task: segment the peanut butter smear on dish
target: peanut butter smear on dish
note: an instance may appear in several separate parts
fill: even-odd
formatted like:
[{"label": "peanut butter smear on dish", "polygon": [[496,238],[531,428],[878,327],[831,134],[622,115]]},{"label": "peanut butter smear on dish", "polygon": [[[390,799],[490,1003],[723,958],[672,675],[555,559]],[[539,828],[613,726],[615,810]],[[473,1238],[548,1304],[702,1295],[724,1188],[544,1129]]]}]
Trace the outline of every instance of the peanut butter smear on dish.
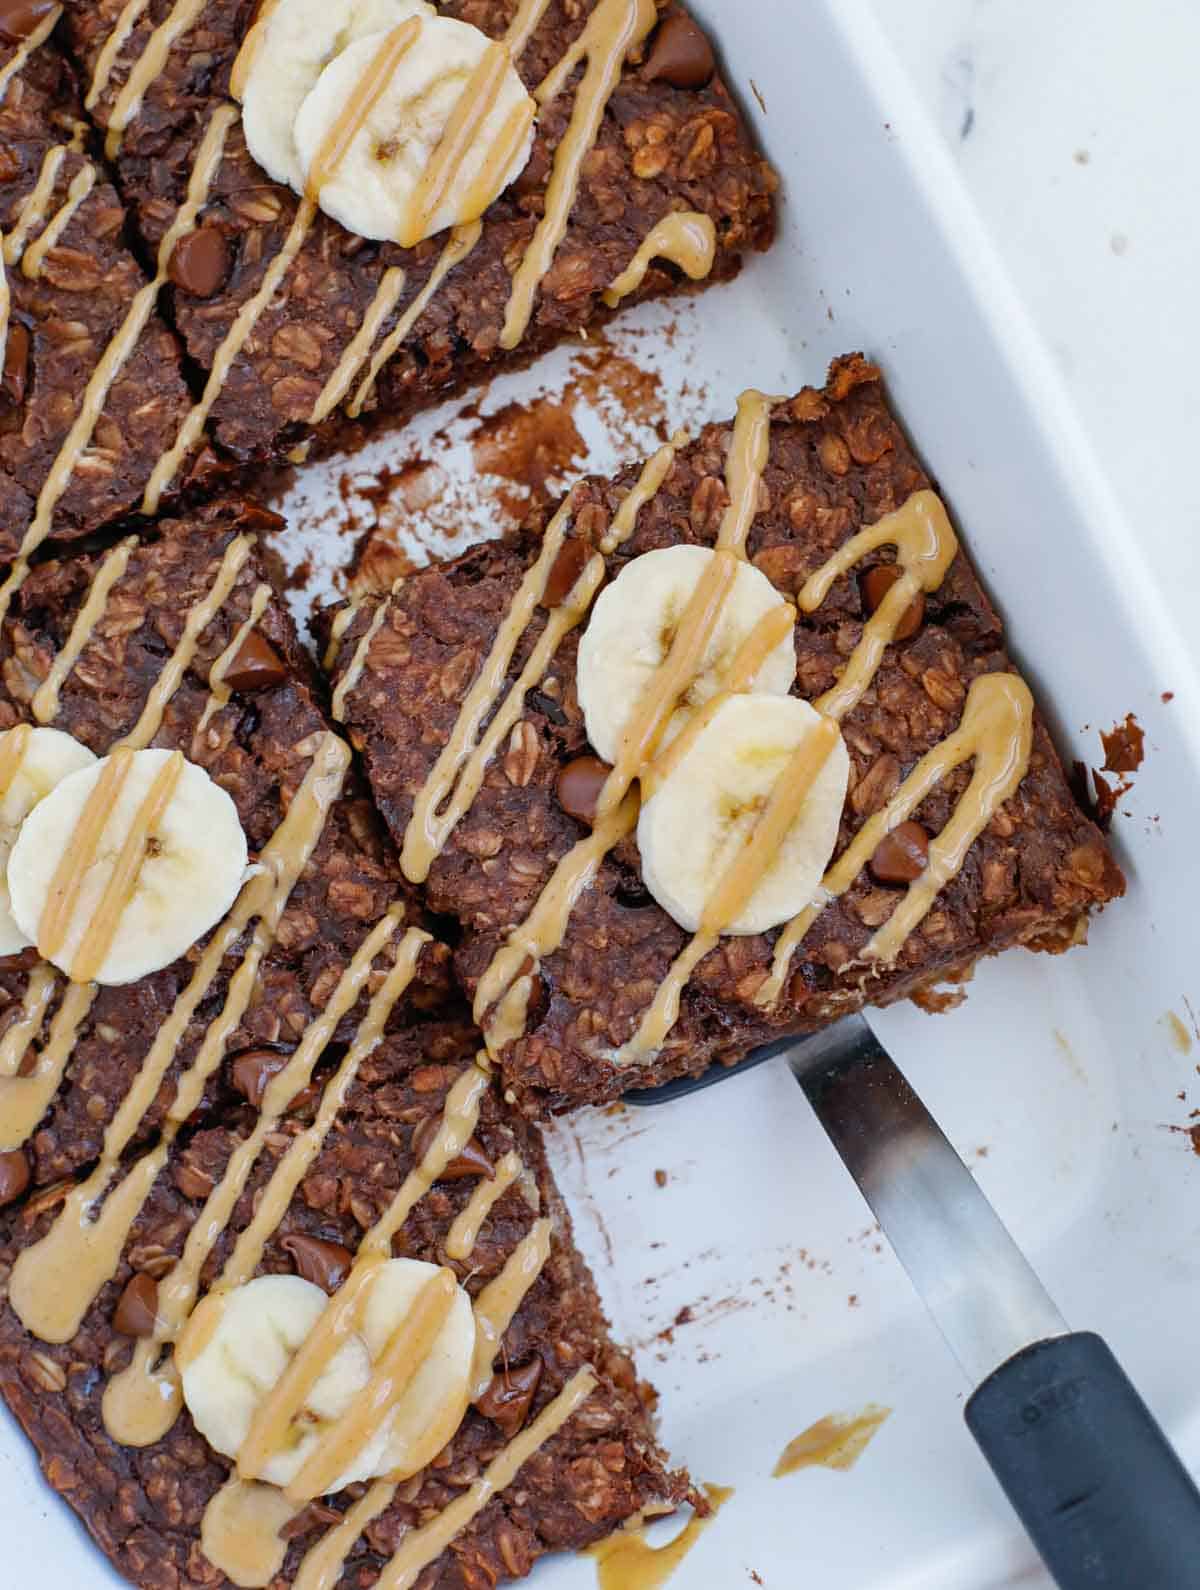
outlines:
[{"label": "peanut butter smear on dish", "polygon": [[704,1490],[712,1510],[707,1517],[693,1516],[674,1539],[662,1547],[654,1547],[645,1540],[642,1527],[623,1529],[587,1549],[589,1554],[597,1560],[599,1590],[658,1590],[670,1579],[724,1504],[734,1495],[733,1488],[706,1484]]},{"label": "peanut butter smear on dish", "polygon": [[773,1477],[782,1478],[804,1468],[823,1467],[847,1473],[858,1461],[892,1410],[876,1404],[867,1404],[857,1415],[835,1413],[819,1419],[793,1439],[784,1449],[773,1471]]}]

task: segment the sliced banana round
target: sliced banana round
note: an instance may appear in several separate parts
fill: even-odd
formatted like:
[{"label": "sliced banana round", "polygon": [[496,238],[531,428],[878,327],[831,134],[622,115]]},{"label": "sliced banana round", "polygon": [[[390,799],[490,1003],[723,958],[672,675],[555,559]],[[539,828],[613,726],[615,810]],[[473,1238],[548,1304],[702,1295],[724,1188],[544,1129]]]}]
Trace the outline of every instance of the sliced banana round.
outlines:
[{"label": "sliced banana round", "polygon": [[[645,884],[658,903],[682,926],[693,933],[723,877],[742,851],[776,783],[791,758],[820,719],[808,703],[793,697],[752,694],[729,697],[641,810],[637,833]],[[740,915],[723,930],[733,934],[758,934],[789,919],[811,903],[834,849],[849,779],[849,756],[839,735],[768,870]]]},{"label": "sliced banana round", "polygon": [[294,131],[305,183],[315,188],[321,208],[351,231],[376,240],[392,239],[408,247],[447,228],[476,219],[524,167],[532,147],[534,103],[507,57],[492,56],[499,68],[480,104],[482,112],[435,192],[426,193],[421,182],[471,78],[495,44],[478,29],[448,17],[423,17],[414,39],[394,63],[355,135],[331,171],[318,166],[329,138],[344,126],[348,107],[364,104],[389,34],[352,42],[325,68],[297,114]]},{"label": "sliced banana round", "polygon": [[368,36],[379,35],[414,16],[433,16],[433,7],[422,0],[281,0],[262,23],[262,32],[252,40],[252,52],[243,90],[243,126],[249,152],[271,177],[302,191],[305,177],[293,134],[297,113],[326,66],[349,45]]},{"label": "sliced banana round", "polygon": [[[393,1407],[388,1427],[388,1441],[381,1471],[397,1478],[406,1478],[427,1465],[450,1440],[465,1416],[470,1398],[471,1369],[476,1340],[475,1322],[469,1297],[461,1287],[456,1290],[448,1316],[412,1380]],[[437,1267],[420,1261],[400,1259],[386,1262],[371,1288],[361,1329],[373,1361],[379,1359],[394,1332],[412,1308],[420,1292],[437,1272]]]},{"label": "sliced banana round", "polygon": [[[313,1283],[294,1275],[261,1276],[227,1293],[208,1296],[195,1310],[176,1356],[184,1399],[197,1429],[215,1449],[235,1459],[250,1429],[253,1416],[316,1324],[329,1301],[324,1292]],[[324,1434],[335,1424],[370,1378],[371,1356],[363,1339],[353,1334],[338,1348],[287,1431],[284,1447],[271,1457],[259,1478],[282,1487],[294,1480]],[[386,1430],[379,1430],[330,1489],[335,1490],[379,1474],[387,1442]]]},{"label": "sliced banana round", "polygon": [[[176,1353],[183,1394],[197,1428],[216,1449],[235,1459],[246,1440],[255,1413],[315,1326],[330,1300],[315,1284],[293,1276],[263,1276],[231,1292],[209,1296],[195,1310]],[[363,1444],[329,1491],[376,1476],[407,1477],[427,1465],[453,1436],[467,1411],[476,1329],[469,1296],[457,1286],[446,1316],[408,1383],[377,1427],[365,1429]],[[320,1441],[349,1409],[438,1268],[421,1260],[397,1259],[383,1263],[371,1284],[355,1330],[346,1336],[290,1426],[279,1451],[273,1455],[259,1477],[281,1487],[294,1481]]]},{"label": "sliced banana round", "polygon": [[13,915],[20,929],[47,959],[74,978],[110,984],[129,983],[174,961],[226,914],[246,877],[247,844],[233,800],[202,768],[165,749],[118,753],[64,777],[24,820],[8,861],[7,877]]},{"label": "sliced banana round", "polygon": [[12,913],[7,877],[8,860],[23,822],[33,810],[67,776],[95,763],[95,754],[70,735],[55,729],[20,725],[0,735],[0,780],[5,785],[0,803],[0,955],[13,954],[33,943],[33,938],[20,927]]},{"label": "sliced banana round", "polygon": [[[621,735],[644,690],[667,655],[683,612],[714,554],[710,548],[675,546],[651,551],[632,560],[596,600],[578,652],[577,689],[589,739],[601,758],[615,763]],[[785,602],[768,578],[751,564],[739,563],[700,671],[668,725],[659,746],[669,744],[692,713],[722,688],[738,648],[767,613]],[[767,655],[753,682],[756,691],[786,696],[795,678],[796,664],[793,638],[789,634]]]}]

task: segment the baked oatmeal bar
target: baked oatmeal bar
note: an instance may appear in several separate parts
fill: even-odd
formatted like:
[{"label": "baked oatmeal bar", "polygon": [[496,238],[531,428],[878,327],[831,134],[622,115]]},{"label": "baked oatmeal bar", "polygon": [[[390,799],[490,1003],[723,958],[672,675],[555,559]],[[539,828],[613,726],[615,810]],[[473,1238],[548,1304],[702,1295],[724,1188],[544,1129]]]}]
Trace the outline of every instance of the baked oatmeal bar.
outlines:
[{"label": "baked oatmeal bar", "polygon": [[93,157],[73,74],[47,33],[57,10],[30,0],[3,0],[0,4],[0,309],[0,559],[6,561],[50,537],[73,537],[92,531],[137,507],[158,455],[169,445],[190,406],[174,336],[155,314],[153,294],[125,239],[123,207],[104,168]]},{"label": "baked oatmeal bar", "polygon": [[[512,44],[520,77],[532,92],[561,63],[588,56],[538,108],[533,150],[518,178],[487,208],[481,230],[460,227],[405,248],[357,236],[260,169],[248,151],[238,106],[229,96],[232,70],[258,9],[244,0],[155,0],[131,12],[123,0],[67,0],[65,26],[88,90],[89,111],[106,135],[121,187],[148,251],[158,251],[170,227],[178,229],[169,264],[173,317],[194,363],[211,378],[188,433],[198,440],[206,420],[220,445],[237,460],[272,460],[305,448],[315,426],[324,446],[335,439],[344,416],[375,412],[399,421],[608,317],[604,294],[615,286],[622,304],[677,291],[689,275],[714,282],[734,277],[745,251],[766,248],[773,234],[773,178],[717,70],[710,44],[674,0],[494,0],[451,0],[438,13]],[[512,305],[521,262],[528,258],[524,311]],[[178,221],[189,186],[201,206],[185,228]],[[184,463],[185,446],[164,466],[163,483]],[[562,199],[546,205],[557,160]],[[545,268],[531,269],[546,233]],[[645,277],[618,281],[636,261]]]},{"label": "baked oatmeal bar", "polygon": [[[119,1569],[142,1588],[299,1583],[472,1586],[523,1575],[543,1552],[588,1544],[643,1508],[667,1510],[692,1494],[686,1477],[666,1472],[629,1359],[613,1346],[535,1133],[505,1107],[476,1059],[479,1036],[449,999],[448,952],[434,940],[313,691],[314,675],[255,549],[272,516],[248,504],[224,503],[95,554],[39,564],[22,583],[0,628],[0,780],[33,743],[19,726],[51,727],[115,763],[119,745],[178,751],[232,797],[253,865],[218,927],[172,964],[119,987],[69,980],[29,950],[0,960],[0,1274],[0,1391],[37,1448],[49,1483],[66,1498]],[[386,1328],[376,1368],[401,1373],[385,1405],[398,1428],[369,1426],[371,1461],[351,1482],[338,1461],[290,1503],[275,1468],[249,1470],[241,1435],[220,1432],[281,1331],[298,1358],[331,1295],[335,1309],[362,1306],[357,1365],[379,1306]],[[284,1456],[318,1429],[337,1442],[358,1404],[332,1406],[322,1378],[283,1435]],[[197,1392],[191,1378],[209,1328],[246,1309],[265,1342],[224,1339]],[[262,1277],[292,1277],[281,1303],[262,1293]]]},{"label": "baked oatmeal bar", "polygon": [[[1003,628],[885,399],[876,368],[855,355],[835,362],[824,390],[806,389],[789,401],[745,394],[736,424],[715,425],[611,481],[583,480],[558,512],[534,515],[520,534],[406,578],[392,592],[327,614],[336,713],[361,751],[378,806],[432,910],[456,916],[465,930],[456,963],[510,1094],[530,1113],[598,1101],[738,1058],[767,1039],[813,1029],[859,1007],[913,996],[937,1006],[934,984],[965,979],[978,958],[1016,944],[1057,951],[1083,939],[1088,911],[1123,892],[1124,881],[1099,832],[1075,802],[1045,727],[1004,646]],[[721,547],[709,565],[748,563],[797,606],[780,633],[795,635],[794,696],[814,703],[842,738],[850,766],[813,890],[765,931],[686,932],[648,889],[633,778],[659,776],[660,763],[628,761],[596,807],[610,770],[589,743],[580,702],[580,654],[597,588],[655,548]],[[641,629],[621,635],[619,625],[600,673],[645,642]],[[662,647],[677,647],[685,620],[664,610]],[[669,700],[686,700],[690,673],[677,673]],[[693,825],[688,798],[676,803],[677,829]]]}]

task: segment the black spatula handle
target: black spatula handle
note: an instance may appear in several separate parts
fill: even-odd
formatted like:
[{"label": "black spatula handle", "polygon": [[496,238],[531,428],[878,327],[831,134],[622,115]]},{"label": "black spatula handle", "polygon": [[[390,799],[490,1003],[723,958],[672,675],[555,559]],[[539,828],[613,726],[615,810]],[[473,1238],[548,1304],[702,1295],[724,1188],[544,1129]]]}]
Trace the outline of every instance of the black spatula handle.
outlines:
[{"label": "black spatula handle", "polygon": [[1200,1590],[1200,1492],[1105,1342],[1094,1333],[1080,1332],[1036,1343],[1016,1354],[980,1385],[966,1406],[966,1422],[1061,1590]]}]

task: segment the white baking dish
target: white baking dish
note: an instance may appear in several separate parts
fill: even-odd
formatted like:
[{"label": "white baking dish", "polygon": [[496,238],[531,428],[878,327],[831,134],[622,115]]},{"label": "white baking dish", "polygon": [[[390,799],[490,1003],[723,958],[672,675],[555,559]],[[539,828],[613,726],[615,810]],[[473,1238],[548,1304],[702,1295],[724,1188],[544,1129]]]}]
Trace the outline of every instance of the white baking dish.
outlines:
[{"label": "white baking dish", "polygon": [[[1073,1323],[1104,1332],[1194,1467],[1200,1464],[1200,1402],[1192,1353],[1200,1291],[1200,1163],[1177,1131],[1198,1101],[1197,1051],[1186,1055],[1168,1011],[1193,1028],[1186,996],[1200,1009],[1192,830],[1200,751],[1191,656],[1165,623],[1154,572],[1141,566],[1135,528],[1123,523],[940,145],[860,0],[694,0],[722,42],[730,77],[753,109],[751,78],[767,107],[758,127],[785,179],[784,232],[773,254],[681,313],[642,312],[621,344],[661,370],[671,418],[726,417],[744,384],[785,391],[820,378],[830,355],[862,347],[885,363],[892,396],[963,527],[973,557],[1009,623],[1015,651],[1044,694],[1066,755],[1099,761],[1096,731],[1134,710],[1147,732],[1148,758],[1115,828],[1131,894],[1095,924],[1089,948],[1059,959],[1015,953],[980,970],[964,1007],[936,1019],[903,1007],[878,1018],[888,1044],[963,1152]],[[663,1436],[698,1479],[733,1485],[737,1492],[677,1573],[680,1587],[822,1585],[827,1590],[966,1590],[1039,1581],[1039,1570],[962,1423],[960,1377],[787,1073],[770,1066],[668,1109],[579,1116],[554,1131],[556,1166],[619,1333],[640,1344],[641,1367],[660,1386]],[[40,1480],[25,1442],[8,1422],[0,1426],[0,1529],[21,1579],[61,1588],[117,1582]],[[305,478],[289,500],[317,588],[351,551],[336,479],[419,454],[466,478],[470,456],[444,414]],[[819,1416],[870,1402],[895,1410],[854,1470],[769,1477],[783,1445]],[[485,407],[562,382],[567,359],[494,385]],[[543,1590],[594,1585],[595,1566],[582,1560],[547,1564],[533,1578]],[[598,469],[616,462],[603,426],[585,424]],[[672,347],[642,333],[678,321]],[[694,1319],[661,1337],[685,1306]]]}]

